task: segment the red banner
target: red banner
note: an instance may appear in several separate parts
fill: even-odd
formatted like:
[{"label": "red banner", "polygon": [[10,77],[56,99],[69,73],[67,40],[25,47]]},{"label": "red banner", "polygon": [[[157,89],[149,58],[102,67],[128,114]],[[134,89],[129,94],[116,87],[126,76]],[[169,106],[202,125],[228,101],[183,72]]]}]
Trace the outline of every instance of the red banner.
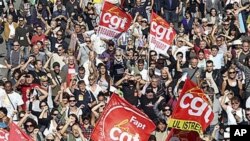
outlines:
[{"label": "red banner", "polygon": [[0,129],[0,141],[8,141],[9,132],[3,129]]},{"label": "red banner", "polygon": [[166,140],[167,141],[202,141],[198,133],[193,131],[183,131],[178,129],[174,129],[172,128]]},{"label": "red banner", "polygon": [[155,128],[155,126],[153,122],[143,113],[139,110],[130,104],[125,100],[121,98],[117,95],[113,94],[109,102],[105,108],[102,114],[102,115],[98,121],[94,130],[92,134],[91,139],[95,141],[133,141],[131,140],[138,141],[147,141],[150,135]]},{"label": "red banner", "polygon": [[165,54],[172,43],[176,35],[176,33],[172,27],[171,27],[169,23],[165,21],[162,17],[158,16],[156,13],[152,12],[151,16],[151,20],[150,33],[149,45],[152,50],[156,50],[158,53],[162,53]]},{"label": "red banner", "polygon": [[12,122],[10,125],[9,140],[10,141],[33,141],[33,139],[26,134],[23,130],[14,123]]},{"label": "red banner", "polygon": [[108,2],[105,2],[103,6],[102,12],[99,24],[98,31],[98,35],[102,38],[109,40],[117,37],[123,32],[127,31],[131,24],[132,20],[132,19],[131,15],[128,14],[118,7]]},{"label": "red banner", "polygon": [[199,88],[189,79],[187,79],[181,93],[177,103],[178,103],[176,108],[175,108],[173,112],[172,117],[169,121],[169,122],[168,126],[174,128],[183,130],[196,131],[200,134],[203,134],[203,132],[210,124],[214,117],[214,113],[213,113],[211,105],[209,105],[209,101],[207,97],[200,88]]}]

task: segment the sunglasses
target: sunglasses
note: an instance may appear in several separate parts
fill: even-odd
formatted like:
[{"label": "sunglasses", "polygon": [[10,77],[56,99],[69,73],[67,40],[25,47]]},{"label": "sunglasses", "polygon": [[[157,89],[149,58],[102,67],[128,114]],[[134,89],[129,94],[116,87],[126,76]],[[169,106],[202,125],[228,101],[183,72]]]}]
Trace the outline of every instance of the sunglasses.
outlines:
[{"label": "sunglasses", "polygon": [[237,72],[233,71],[235,72],[229,72],[229,74],[235,74]]},{"label": "sunglasses", "polygon": [[88,41],[88,43],[92,41],[89,40],[84,41],[87,43]]},{"label": "sunglasses", "polygon": [[54,139],[46,139],[46,141],[54,141]]},{"label": "sunglasses", "polygon": [[77,100],[69,100],[69,102],[75,102]]},{"label": "sunglasses", "polygon": [[25,125],[28,127],[33,127],[32,123],[31,125]]}]

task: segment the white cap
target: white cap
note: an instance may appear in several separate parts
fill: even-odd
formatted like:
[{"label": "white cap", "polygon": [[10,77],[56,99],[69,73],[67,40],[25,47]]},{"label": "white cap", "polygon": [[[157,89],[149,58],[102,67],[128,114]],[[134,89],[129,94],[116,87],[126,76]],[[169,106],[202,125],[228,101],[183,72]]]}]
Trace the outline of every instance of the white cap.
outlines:
[{"label": "white cap", "polygon": [[238,39],[238,40],[233,41],[233,43],[231,44],[236,45],[241,45],[242,43],[242,41]]}]

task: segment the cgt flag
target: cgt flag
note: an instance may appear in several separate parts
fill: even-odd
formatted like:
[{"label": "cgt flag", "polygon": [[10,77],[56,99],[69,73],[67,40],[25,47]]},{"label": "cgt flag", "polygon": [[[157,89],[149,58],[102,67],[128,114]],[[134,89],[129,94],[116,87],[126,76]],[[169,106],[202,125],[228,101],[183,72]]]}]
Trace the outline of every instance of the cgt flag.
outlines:
[{"label": "cgt flag", "polygon": [[178,104],[176,105],[178,105],[173,112],[171,119],[168,122],[168,126],[174,128],[183,130],[194,131],[198,132],[199,134],[203,134],[203,132],[209,125],[213,119],[214,118],[214,114],[212,110],[211,105],[209,105],[209,101],[207,97],[200,88],[189,79],[187,79],[177,102]]},{"label": "cgt flag", "polygon": [[202,141],[198,133],[193,131],[185,131],[177,129],[172,128],[166,140],[167,141]]},{"label": "cgt flag", "polygon": [[9,132],[3,129],[0,129],[0,141],[8,141]]},{"label": "cgt flag", "polygon": [[102,115],[98,121],[94,130],[92,134],[91,139],[95,141],[147,141],[150,135],[155,128],[155,126],[153,122],[143,113],[141,111],[134,107],[126,101],[115,94],[113,94],[109,102],[105,108],[102,114]]},{"label": "cgt flag", "polygon": [[101,16],[98,29],[98,34],[100,37],[105,39],[108,40],[118,37],[121,33],[127,31],[131,24],[132,20],[132,19],[131,15],[128,14],[118,7],[110,3],[105,1],[105,3],[104,3]]},{"label": "cgt flag", "polygon": [[162,18],[156,14],[157,13],[152,12],[151,17],[150,35],[149,43],[150,49],[157,51],[159,53],[165,54],[172,43],[176,35],[176,33],[173,28],[172,28],[168,22],[167,22]]},{"label": "cgt flag", "polygon": [[16,124],[12,122],[11,124],[10,122],[10,128],[9,137],[9,141],[35,141],[30,137],[21,129]]}]

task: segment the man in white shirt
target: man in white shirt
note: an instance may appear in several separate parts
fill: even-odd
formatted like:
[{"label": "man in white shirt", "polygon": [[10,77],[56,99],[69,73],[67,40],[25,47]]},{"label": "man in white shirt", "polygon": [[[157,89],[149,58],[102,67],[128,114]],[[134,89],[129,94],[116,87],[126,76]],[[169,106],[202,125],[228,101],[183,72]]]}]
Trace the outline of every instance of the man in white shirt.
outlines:
[{"label": "man in white shirt", "polygon": [[144,69],[144,60],[143,59],[139,59],[137,63],[137,66],[136,70],[137,68],[136,72],[137,70],[136,74],[140,74],[142,77],[142,79],[148,81],[149,79],[148,74],[148,70],[146,69]]},{"label": "man in white shirt", "polygon": [[[183,38],[179,38],[178,37],[176,46],[172,46],[172,54],[176,61],[177,59],[177,54],[178,52],[182,52],[183,56],[183,60],[181,60],[185,62],[186,60],[186,52],[190,49],[194,47],[194,45],[188,41]],[[189,46],[185,46],[184,44],[185,43]]]},{"label": "man in white shirt", "polygon": [[216,45],[214,46],[212,46],[211,49],[211,55],[209,57],[210,60],[213,61],[214,65],[214,69],[221,69],[224,65],[224,55],[219,53],[218,54],[219,49]]},{"label": "man in white shirt", "polygon": [[12,116],[14,121],[17,120],[17,116],[15,114],[14,116],[14,111],[21,111],[21,105],[25,104],[24,103],[20,94],[19,94],[14,91],[13,92],[12,83],[10,81],[6,81],[4,84],[4,90],[0,90],[3,92],[0,92],[0,106],[5,107],[8,111],[8,115],[7,115],[10,119]]}]

